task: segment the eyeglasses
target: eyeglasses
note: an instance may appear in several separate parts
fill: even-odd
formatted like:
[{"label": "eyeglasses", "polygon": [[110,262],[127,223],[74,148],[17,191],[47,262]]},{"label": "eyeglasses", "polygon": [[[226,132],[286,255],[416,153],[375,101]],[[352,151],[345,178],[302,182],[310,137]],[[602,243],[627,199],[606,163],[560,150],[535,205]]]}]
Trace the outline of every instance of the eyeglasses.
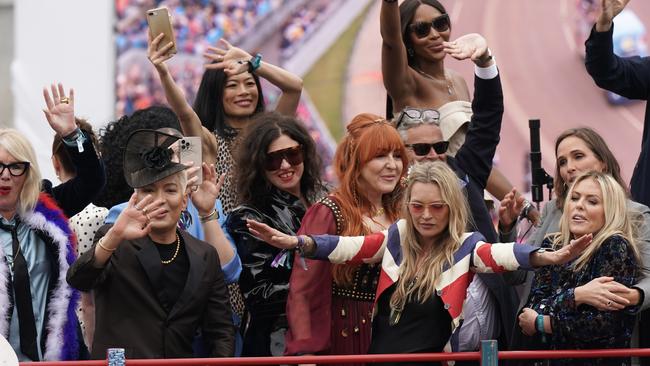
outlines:
[{"label": "eyeglasses", "polygon": [[280,168],[284,159],[292,166],[295,166],[303,163],[303,155],[302,146],[298,145],[300,146],[296,146],[267,153],[266,159],[264,167],[267,171],[272,171],[280,169]]},{"label": "eyeglasses", "polygon": [[424,156],[428,155],[431,149],[433,149],[439,155],[446,153],[449,145],[449,141],[440,141],[433,143],[426,143],[406,144],[405,147],[412,149],[417,156]]},{"label": "eyeglasses", "polygon": [[1,177],[4,172],[6,168],[10,169],[9,170],[10,175],[16,177],[21,176],[26,172],[30,165],[30,163],[28,162],[17,162],[8,164],[0,163],[0,175]]},{"label": "eyeglasses", "polygon": [[448,203],[442,202],[436,202],[425,204],[418,202],[409,202],[408,205],[410,212],[414,214],[422,214],[428,208],[432,214],[440,213],[444,210]]},{"label": "eyeglasses", "polygon": [[443,14],[435,18],[430,22],[415,22],[409,26],[410,30],[419,38],[424,38],[428,36],[430,32],[430,28],[434,29],[438,32],[443,32],[447,31],[450,27],[450,19],[448,14]]},{"label": "eyeglasses", "polygon": [[400,114],[396,124],[394,128],[399,129],[402,124],[406,127],[411,124],[432,123],[439,124],[440,114],[437,110],[431,109],[422,109],[409,107],[405,107]]}]

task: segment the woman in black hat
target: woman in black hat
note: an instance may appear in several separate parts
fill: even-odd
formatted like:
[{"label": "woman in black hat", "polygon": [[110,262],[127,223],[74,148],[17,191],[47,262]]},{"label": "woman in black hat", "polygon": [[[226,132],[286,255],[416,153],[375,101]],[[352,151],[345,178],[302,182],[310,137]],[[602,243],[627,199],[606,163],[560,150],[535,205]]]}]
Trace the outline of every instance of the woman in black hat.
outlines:
[{"label": "woman in black hat", "polygon": [[[96,324],[91,357],[104,359],[107,347],[124,347],[128,358],[159,358],[192,357],[192,340],[197,330],[201,330],[207,351],[211,357],[233,355],[234,335],[224,278],[217,253],[212,245],[196,239],[177,227],[180,216],[187,203],[186,188],[188,181],[184,165],[177,162],[174,144],[182,135],[173,129],[135,131],[128,140],[124,157],[124,172],[127,183],[136,190],[128,203],[113,225],[106,225],[98,231],[94,247],[79,258],[68,272],[68,282],[74,287],[85,291],[94,289],[96,312]],[[216,182],[216,172],[203,164],[204,182],[192,195],[195,204],[199,201],[214,201],[221,185]],[[206,213],[201,219],[208,241],[225,240],[214,214]]]}]

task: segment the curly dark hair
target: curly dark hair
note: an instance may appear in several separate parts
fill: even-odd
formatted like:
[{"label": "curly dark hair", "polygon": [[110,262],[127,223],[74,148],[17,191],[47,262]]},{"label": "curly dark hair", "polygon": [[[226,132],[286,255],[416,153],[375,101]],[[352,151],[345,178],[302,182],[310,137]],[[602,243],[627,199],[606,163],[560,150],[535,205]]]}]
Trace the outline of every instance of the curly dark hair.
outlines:
[{"label": "curly dark hair", "polygon": [[[223,91],[227,81],[227,76],[222,69],[207,69],[204,73],[196,96],[193,108],[201,121],[203,126],[222,137],[233,137],[238,133],[225,122],[225,113],[223,105]],[[265,111],[264,99],[259,77],[253,73],[253,77],[255,81],[259,95],[254,114]]]},{"label": "curly dark hair", "polygon": [[303,149],[304,163],[304,171],[300,181],[300,188],[303,198],[312,204],[325,189],[320,178],[322,162],[316,151],[316,144],[309,133],[300,121],[295,118],[282,115],[276,112],[269,112],[256,115],[252,122],[247,128],[236,155],[236,165],[238,169],[236,173],[236,179],[240,204],[248,204],[254,206],[258,206],[265,201],[270,183],[266,180],[264,167],[268,146],[281,135],[286,135],[300,144]]},{"label": "curly dark hair", "polygon": [[130,116],[123,116],[118,120],[110,122],[100,130],[100,145],[99,149],[106,169],[107,182],[105,188],[93,203],[97,206],[110,208],[118,204],[128,201],[134,190],[125,181],[123,169],[123,155],[127,140],[133,131],[140,129],[156,129],[168,127],[181,130],[179,120],[171,109],[161,106],[154,106],[136,111]]}]

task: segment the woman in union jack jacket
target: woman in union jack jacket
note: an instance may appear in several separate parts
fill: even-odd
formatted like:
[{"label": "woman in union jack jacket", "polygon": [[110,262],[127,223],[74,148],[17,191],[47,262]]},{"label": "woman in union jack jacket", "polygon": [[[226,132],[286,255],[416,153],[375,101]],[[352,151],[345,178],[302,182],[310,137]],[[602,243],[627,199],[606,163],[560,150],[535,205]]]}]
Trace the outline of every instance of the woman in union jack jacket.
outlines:
[{"label": "woman in union jack jacket", "polygon": [[253,221],[248,222],[251,232],[272,245],[284,248],[295,248],[306,256],[338,263],[362,263],[381,262],[381,270],[375,303],[372,337],[369,353],[408,353],[439,352],[443,350],[454,330],[460,325],[466,292],[475,272],[500,272],[519,269],[527,269],[552,264],[564,263],[578,256],[591,240],[591,235],[586,235],[555,251],[541,251],[525,244],[487,244],[479,232],[465,232],[469,216],[467,204],[457,177],[445,163],[429,162],[413,166],[410,171],[405,195],[403,219],[393,224],[388,230],[363,237],[342,237],[329,235],[307,236],[289,236],[267,226]]}]

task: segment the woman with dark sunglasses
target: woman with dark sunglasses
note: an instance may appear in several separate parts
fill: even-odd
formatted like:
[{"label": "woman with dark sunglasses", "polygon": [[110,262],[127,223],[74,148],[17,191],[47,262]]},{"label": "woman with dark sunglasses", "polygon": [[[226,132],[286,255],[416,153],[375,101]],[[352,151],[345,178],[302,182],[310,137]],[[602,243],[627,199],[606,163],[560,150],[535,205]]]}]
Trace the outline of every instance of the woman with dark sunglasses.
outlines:
[{"label": "woman with dark sunglasses", "polygon": [[[387,118],[393,118],[394,113],[409,107],[435,109],[439,114],[439,125],[442,132],[442,139],[450,142],[446,154],[453,157],[464,142],[472,113],[469,90],[463,76],[444,66],[444,60],[447,54],[459,60],[470,59],[475,63],[478,69],[489,67],[494,61],[485,39],[480,34],[467,34],[450,43],[451,25],[449,15],[443,5],[438,0],[405,0],[398,6],[395,0],[383,0],[381,8],[380,28],[382,39],[382,69],[384,85],[387,91]],[[498,199],[501,199],[514,187],[498,169],[493,169],[490,174],[486,189]],[[529,218],[536,223],[539,218],[538,210],[530,210]]]},{"label": "woman with dark sunglasses", "polygon": [[297,233],[307,207],[314,203],[325,190],[320,180],[321,162],[313,140],[299,120],[276,113],[264,113],[257,116],[245,134],[238,151],[236,178],[240,203],[229,215],[225,225],[233,239],[242,262],[242,270],[239,283],[244,296],[249,319],[243,322],[242,330],[244,334],[243,356],[281,356],[284,351],[284,337],[287,327],[285,312],[290,276],[292,272],[293,254],[270,246],[251,235],[246,228],[246,219],[253,218],[278,228],[286,233]]},{"label": "woman with dark sunglasses", "polygon": [[[347,133],[337,148],[333,164],[340,186],[330,195],[312,206],[305,214],[299,234],[361,235],[383,230],[399,217],[401,200],[400,179],[404,176],[408,162],[404,146],[398,133],[387,121],[376,115],[364,113],[354,117],[347,127]],[[366,354],[370,343],[371,324],[370,320],[375,292],[379,277],[379,265],[333,265],[324,261],[308,261],[308,271],[297,267],[291,276],[289,298],[287,302],[287,315],[289,326],[286,343],[286,353],[290,355],[309,354]]]},{"label": "woman with dark sunglasses", "polygon": [[470,95],[466,82],[460,74],[444,66],[444,59],[448,53],[459,60],[470,58],[480,66],[487,66],[492,59],[484,38],[477,34],[466,35],[453,42],[449,42],[451,31],[450,19],[443,5],[436,0],[406,0],[398,7],[396,1],[386,1],[382,2],[380,27],[383,41],[382,50],[382,68],[385,86],[388,94],[387,107],[387,115],[391,119],[394,112],[400,111],[406,107],[431,108],[438,110],[445,106],[445,114],[451,116],[449,130],[451,134],[444,139],[448,140],[459,131],[459,135],[463,135],[469,118],[462,114],[471,114]]}]

